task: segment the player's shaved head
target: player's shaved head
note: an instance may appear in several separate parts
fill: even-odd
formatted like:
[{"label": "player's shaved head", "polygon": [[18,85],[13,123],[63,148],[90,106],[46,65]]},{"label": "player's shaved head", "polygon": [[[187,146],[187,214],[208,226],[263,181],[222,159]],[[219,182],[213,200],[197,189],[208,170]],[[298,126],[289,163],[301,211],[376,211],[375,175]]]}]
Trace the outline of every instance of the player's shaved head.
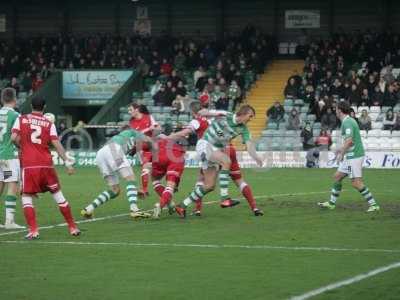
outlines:
[{"label": "player's shaved head", "polygon": [[45,105],[46,107],[46,102],[44,98],[39,96],[35,96],[37,97],[33,97],[31,101],[31,106],[34,111],[44,111]]},{"label": "player's shaved head", "polygon": [[237,116],[246,115],[246,114],[251,113],[255,116],[255,109],[251,106],[246,104],[246,105],[241,106],[236,114]]},{"label": "player's shaved head", "polygon": [[1,95],[1,100],[3,104],[12,103],[10,102],[16,101],[16,91],[14,88],[8,87],[3,89]]}]

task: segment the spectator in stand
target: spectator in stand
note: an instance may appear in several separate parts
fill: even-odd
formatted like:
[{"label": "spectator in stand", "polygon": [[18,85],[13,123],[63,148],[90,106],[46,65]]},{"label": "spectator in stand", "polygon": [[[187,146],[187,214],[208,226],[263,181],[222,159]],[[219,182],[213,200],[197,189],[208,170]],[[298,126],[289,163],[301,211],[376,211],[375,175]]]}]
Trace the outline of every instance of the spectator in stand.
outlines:
[{"label": "spectator in stand", "polygon": [[359,118],[358,121],[360,129],[361,130],[371,130],[372,122],[372,121],[369,115],[368,114],[367,110],[363,109]]},{"label": "spectator in stand", "polygon": [[176,87],[177,87],[179,82],[183,80],[177,75],[177,71],[176,70],[172,70],[171,75],[168,79],[168,81],[171,81],[173,86]]},{"label": "spectator in stand", "polygon": [[384,99],[384,95],[382,91],[380,89],[378,85],[376,85],[374,89],[374,91],[372,95],[371,101],[372,105],[377,106],[382,106],[383,104]]},{"label": "spectator in stand", "polygon": [[240,88],[235,80],[232,80],[230,87],[229,85],[228,94],[228,99],[231,101],[233,101],[233,104],[232,111],[235,111],[237,105],[241,103],[242,101],[242,97],[241,88]]},{"label": "spectator in stand", "polygon": [[184,112],[185,111],[185,107],[183,99],[184,98],[179,95],[178,94],[176,98],[172,103],[172,113],[178,115]]},{"label": "spectator in stand", "polygon": [[389,106],[393,107],[397,104],[399,100],[399,96],[396,90],[396,85],[394,84],[390,84],[388,87],[386,92],[384,96],[384,103],[383,101],[384,106]]},{"label": "spectator in stand", "polygon": [[37,73],[35,78],[32,83],[32,88],[33,92],[34,92],[38,91],[43,84],[44,82],[41,77],[40,73]]},{"label": "spectator in stand", "polygon": [[303,127],[300,137],[301,135],[303,146],[303,150],[307,151],[315,146],[313,136],[313,132],[311,124],[308,122],[306,122],[304,128]]},{"label": "spectator in stand", "polygon": [[171,76],[172,70],[172,66],[168,61],[168,59],[164,58],[162,61],[161,67],[160,70],[161,75],[163,75],[167,77]]},{"label": "spectator in stand", "polygon": [[298,130],[300,129],[301,121],[299,115],[299,114],[296,108],[293,108],[290,113],[289,117],[288,118],[288,124],[286,129],[289,130]]},{"label": "spectator in stand", "polygon": [[284,107],[281,105],[279,101],[276,101],[272,107],[267,110],[266,114],[269,120],[275,123],[279,123],[278,124],[283,120],[285,111],[284,112]]},{"label": "spectator in stand", "polygon": [[156,59],[154,59],[149,67],[149,71],[148,76],[151,78],[158,78],[160,76],[161,70],[160,71],[161,67],[159,61]]},{"label": "spectator in stand", "polygon": [[351,90],[349,96],[349,98],[347,99],[352,106],[358,106],[361,102],[361,98],[359,90],[356,84],[354,82],[351,86]]},{"label": "spectator in stand", "polygon": [[339,98],[344,98],[345,94],[345,89],[342,83],[339,79],[335,79],[333,85],[330,90],[330,96],[335,97],[341,99]]},{"label": "spectator in stand", "polygon": [[323,129],[332,131],[333,130],[337,127],[338,123],[338,120],[335,113],[333,111],[331,107],[328,107],[326,111],[326,113],[324,113],[321,119],[321,128]]},{"label": "spectator in stand", "polygon": [[202,66],[199,66],[197,70],[195,71],[193,75],[194,85],[197,86],[197,83],[200,78],[206,77],[206,73],[203,68]]},{"label": "spectator in stand", "polygon": [[228,87],[226,81],[223,77],[221,77],[218,82],[218,86],[220,87],[220,91],[226,94],[228,90]]},{"label": "spectator in stand", "polygon": [[372,103],[371,103],[368,90],[367,88],[364,88],[361,93],[361,97],[360,98],[361,100],[360,105],[363,106],[371,106]]},{"label": "spectator in stand", "polygon": [[357,124],[359,124],[358,117],[357,119],[356,114],[353,108],[351,108],[350,114],[350,118],[351,116],[355,121],[356,119]]},{"label": "spectator in stand", "polygon": [[296,83],[296,81],[294,77],[291,77],[289,81],[285,88],[284,93],[284,97],[287,99],[297,99],[299,94],[299,87]]},{"label": "spectator in stand", "polygon": [[186,97],[187,95],[187,90],[183,83],[183,81],[179,81],[177,85],[176,91],[178,95],[183,96],[181,97]]},{"label": "spectator in stand", "polygon": [[20,86],[17,81],[17,78],[16,77],[12,77],[11,81],[7,86],[7,87],[11,87],[11,88],[15,89],[16,93],[17,98],[20,91]]},{"label": "spectator in stand", "polygon": [[161,88],[162,85],[160,80],[156,80],[155,84],[153,85],[152,86],[150,90],[150,93],[153,98]]},{"label": "spectator in stand", "polygon": [[392,109],[389,109],[386,113],[383,122],[384,130],[393,130],[393,129],[395,122],[395,117]]},{"label": "spectator in stand", "polygon": [[393,130],[400,130],[400,112],[398,112],[396,113],[395,122],[393,126]]},{"label": "spectator in stand", "polygon": [[225,93],[221,93],[221,95],[215,104],[215,108],[218,110],[223,110],[228,111],[229,107],[229,100],[226,95]]},{"label": "spectator in stand", "polygon": [[324,151],[330,150],[330,147],[332,143],[331,135],[329,134],[327,130],[322,129],[319,136],[317,138],[315,144],[319,149],[319,150]]},{"label": "spectator in stand", "polygon": [[209,94],[213,93],[215,89],[215,85],[214,80],[212,77],[209,77],[205,86],[205,87],[207,90]]},{"label": "spectator in stand", "polygon": [[167,100],[167,93],[165,85],[163,85],[159,88],[161,89],[153,96],[154,104],[156,106],[166,106]]}]

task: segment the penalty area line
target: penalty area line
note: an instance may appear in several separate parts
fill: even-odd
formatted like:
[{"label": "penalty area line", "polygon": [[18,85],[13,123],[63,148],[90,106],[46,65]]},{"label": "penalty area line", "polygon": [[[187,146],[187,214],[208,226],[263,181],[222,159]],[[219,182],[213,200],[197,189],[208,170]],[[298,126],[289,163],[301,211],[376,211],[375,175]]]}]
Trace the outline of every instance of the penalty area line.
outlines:
[{"label": "penalty area line", "polygon": [[96,242],[74,241],[47,241],[37,240],[33,241],[15,240],[6,240],[4,241],[0,241],[0,244],[25,244],[36,245],[34,244],[43,245],[64,245],[87,246],[116,246],[139,247],[149,247],[172,248],[197,248],[220,249],[240,249],[263,250],[274,250],[297,251],[327,252],[342,252],[365,253],[400,253],[400,249],[379,249],[367,248],[363,249],[361,248],[342,248],[320,247],[292,246],[255,245],[221,244],[205,244],[183,243],[156,243],[148,242],[150,243],[132,242]]},{"label": "penalty area line", "polygon": [[395,263],[375,269],[370,271],[366,273],[363,273],[347,279],[330,284],[317,289],[313,290],[301,295],[289,298],[289,300],[305,300],[335,289],[341,288],[341,287],[349,285],[377,275],[384,272],[400,267],[400,262],[395,262]]}]

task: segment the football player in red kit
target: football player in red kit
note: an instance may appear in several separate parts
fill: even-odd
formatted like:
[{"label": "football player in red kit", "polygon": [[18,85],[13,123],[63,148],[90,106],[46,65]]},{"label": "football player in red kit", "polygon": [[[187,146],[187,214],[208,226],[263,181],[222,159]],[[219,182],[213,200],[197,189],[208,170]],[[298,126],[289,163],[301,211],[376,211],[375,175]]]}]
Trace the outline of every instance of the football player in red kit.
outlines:
[{"label": "football player in red kit", "polygon": [[[170,205],[173,194],[180,181],[180,179],[184,170],[185,160],[185,150],[182,145],[177,144],[173,139],[164,138],[157,141],[158,151],[154,154],[153,152],[152,173],[152,177],[154,190],[156,191],[160,198],[159,203],[156,203],[153,212],[153,218],[159,218],[161,213],[161,209],[167,205]],[[165,175],[167,185],[163,186],[160,181]]]},{"label": "football player in red kit", "polygon": [[[215,117],[224,115],[225,111],[209,111],[201,108],[200,103],[195,102],[191,104],[192,115],[194,119],[190,122],[188,127],[179,132],[170,135],[170,138],[177,139],[187,136],[192,133],[195,133],[200,140],[209,125],[209,117]],[[260,216],[264,215],[263,211],[257,208],[255,199],[253,195],[251,187],[242,179],[241,169],[237,160],[236,150],[231,143],[225,150],[231,161],[230,176],[245,198],[255,216]],[[196,202],[196,206],[194,214],[200,217],[201,213],[202,203],[201,199]],[[196,185],[204,185],[201,172]],[[238,204],[239,202],[235,200],[230,200],[234,202],[232,206]],[[222,202],[220,207],[226,207]]]},{"label": "football player in red kit", "polygon": [[[153,135],[155,130],[159,129],[161,127],[159,125],[150,114],[145,105],[135,104],[137,103],[133,103],[128,107],[128,111],[132,117],[129,123],[131,128],[143,133],[151,138]],[[138,149],[142,165],[141,180],[142,184],[142,188],[138,192],[138,196],[143,198],[149,196],[148,189],[149,179],[151,171],[152,161],[152,154],[149,148],[144,146],[142,149]]]},{"label": "football player in red kit", "polygon": [[61,190],[57,174],[54,168],[51,154],[49,148],[49,143],[53,146],[60,157],[64,160],[68,174],[72,174],[74,170],[72,166],[74,162],[67,158],[65,151],[58,139],[57,133],[55,125],[43,116],[43,112],[45,108],[45,100],[40,97],[34,97],[31,103],[32,109],[32,113],[20,116],[15,122],[12,131],[11,139],[20,149],[20,160],[22,171],[22,202],[25,218],[29,228],[29,232],[26,236],[27,239],[37,239],[39,236],[39,229],[36,220],[36,216],[33,202],[33,198],[39,193],[43,193],[49,191],[58,205],[61,212],[68,226],[70,234],[76,237],[81,233],[74,221],[68,201],[65,199]]}]

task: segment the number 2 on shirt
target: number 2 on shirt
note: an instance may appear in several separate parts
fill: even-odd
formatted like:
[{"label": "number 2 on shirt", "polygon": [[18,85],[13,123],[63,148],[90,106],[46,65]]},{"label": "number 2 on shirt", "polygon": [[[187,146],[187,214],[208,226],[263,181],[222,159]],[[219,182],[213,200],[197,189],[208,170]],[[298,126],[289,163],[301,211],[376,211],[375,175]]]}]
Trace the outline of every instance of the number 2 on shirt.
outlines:
[{"label": "number 2 on shirt", "polygon": [[31,124],[30,127],[32,131],[31,135],[31,139],[32,143],[37,144],[41,144],[42,140],[41,142],[40,136],[42,132],[42,128],[40,126]]}]

